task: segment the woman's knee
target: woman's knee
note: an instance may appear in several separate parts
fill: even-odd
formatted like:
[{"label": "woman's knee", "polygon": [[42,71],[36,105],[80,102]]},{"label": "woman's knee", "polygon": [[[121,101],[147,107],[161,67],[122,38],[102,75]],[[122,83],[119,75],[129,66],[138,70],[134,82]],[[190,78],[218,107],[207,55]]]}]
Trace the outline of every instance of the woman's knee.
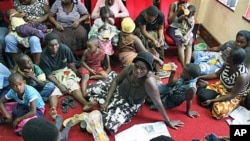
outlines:
[{"label": "woman's knee", "polygon": [[5,48],[5,52],[16,53],[18,52],[18,48],[17,45],[18,43],[14,35],[10,34],[8,34],[7,36],[6,34],[4,41],[5,39],[5,46],[6,44]]},{"label": "woman's knee", "polygon": [[55,84],[51,82],[47,82],[44,87],[48,89],[54,90],[55,88]]},{"label": "woman's knee", "polygon": [[31,36],[29,40],[29,42],[31,53],[41,53],[42,51],[40,40],[39,38],[35,36]]}]

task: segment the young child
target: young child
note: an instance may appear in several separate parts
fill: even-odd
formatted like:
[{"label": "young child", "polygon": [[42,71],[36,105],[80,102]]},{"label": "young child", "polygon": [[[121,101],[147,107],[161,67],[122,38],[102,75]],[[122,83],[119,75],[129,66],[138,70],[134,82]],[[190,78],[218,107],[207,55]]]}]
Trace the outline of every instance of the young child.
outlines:
[{"label": "young child", "polygon": [[[11,88],[5,96],[0,99],[0,108],[2,115],[3,113],[4,118],[1,118],[1,123],[9,123],[13,122],[13,126],[14,128],[16,133],[20,133],[23,127],[27,122],[29,120],[33,118],[42,117],[44,117],[45,104],[44,103],[42,99],[42,98],[37,90],[31,86],[27,85],[25,81],[22,76],[18,73],[14,73],[10,75],[9,80],[10,86]],[[11,99],[15,100],[17,102],[17,106],[11,111],[7,111],[7,107],[6,109],[5,104],[8,100],[12,100]]]},{"label": "young child", "polygon": [[183,7],[182,10],[183,8],[183,15],[178,18],[182,21],[179,23],[179,27],[175,30],[175,35],[181,38],[182,42],[183,45],[181,46],[187,45],[191,40],[192,42],[193,35],[192,31],[195,24],[194,13],[195,15],[196,10],[195,6],[191,5],[190,4],[187,8],[187,9]]},{"label": "young child", "polygon": [[45,102],[49,101],[51,108],[50,107],[49,113],[53,119],[54,119],[57,114],[58,96],[61,96],[62,94],[58,88],[51,82],[46,80],[46,78],[45,74],[41,68],[38,65],[34,64],[29,56],[25,54],[21,54],[17,56],[16,61],[16,62],[18,66],[17,72],[21,74],[26,82],[26,84],[27,84],[33,87],[38,91]]},{"label": "young child", "polygon": [[84,98],[85,97],[87,96],[86,89],[88,80],[91,79],[96,79],[94,80],[102,79],[106,78],[108,75],[104,69],[103,70],[102,64],[104,60],[105,56],[104,52],[99,48],[98,47],[99,42],[98,38],[94,37],[92,37],[88,40],[87,44],[87,48],[84,52],[81,60],[82,64],[82,66],[79,70],[79,74],[82,78],[81,83],[81,87]]},{"label": "young child", "polygon": [[[195,111],[191,111],[191,109],[192,99],[196,92],[196,87],[197,77],[200,75],[201,71],[199,65],[191,63],[185,65],[183,70],[179,77],[175,80],[174,81],[174,76],[176,71],[176,67],[175,64],[171,63],[171,73],[167,84],[159,84],[158,86],[161,96],[162,102],[165,108],[173,108],[178,106],[184,102],[186,100],[187,106],[186,110],[187,108],[186,114],[190,117],[197,117],[200,115]],[[154,105],[150,105],[150,109],[156,109]]]},{"label": "young child", "polygon": [[72,122],[68,122],[68,123],[62,131],[60,132],[62,126],[62,122],[63,120],[61,115],[57,115],[55,120],[55,124],[53,124],[49,121],[43,118],[38,118],[32,119],[27,122],[23,128],[22,133],[22,137],[24,141],[64,141],[68,141],[68,134],[71,128],[72,124]]},{"label": "young child", "polygon": [[28,38],[24,38],[27,37],[32,36],[36,36],[41,39],[45,39],[44,38],[47,33],[52,31],[52,29],[47,29],[46,25],[40,23],[34,22],[26,22],[24,19],[25,13],[22,11],[19,12],[14,9],[9,9],[6,13],[6,14],[10,21],[11,22],[10,27],[11,33],[17,37],[18,42],[25,46],[25,47],[29,47],[29,45]]},{"label": "young child", "polygon": [[93,36],[95,36],[99,38],[99,43],[100,41],[99,47],[103,50],[106,55],[107,64],[108,70],[107,68],[107,72],[108,74],[111,70],[110,64],[110,60],[109,56],[113,54],[114,53],[113,46],[111,45],[117,46],[118,44],[118,38],[119,30],[113,25],[111,20],[110,19],[110,14],[111,12],[108,6],[104,6],[100,8],[100,18],[99,18],[95,20],[93,25],[88,34],[88,38],[90,38]]}]

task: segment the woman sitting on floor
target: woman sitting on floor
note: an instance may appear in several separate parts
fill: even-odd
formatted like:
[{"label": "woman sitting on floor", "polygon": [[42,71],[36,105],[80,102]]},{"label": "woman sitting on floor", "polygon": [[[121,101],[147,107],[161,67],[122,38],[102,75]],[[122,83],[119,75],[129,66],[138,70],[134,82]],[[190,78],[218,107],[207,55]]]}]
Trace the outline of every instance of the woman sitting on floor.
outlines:
[{"label": "woman sitting on floor", "polygon": [[[246,53],[244,49],[236,47],[233,47],[228,53],[227,58],[226,56],[226,61],[220,69],[214,73],[206,75],[204,75],[199,77],[200,81],[199,85],[200,85],[197,91],[197,94],[202,106],[208,106],[212,105],[211,110],[212,117],[217,118],[215,119],[220,119],[224,117],[227,117],[229,113],[233,110],[239,105],[243,98],[243,96],[247,94],[247,90],[249,86],[249,81],[250,76],[247,68],[243,62],[246,56]],[[204,83],[205,81],[201,80],[204,79],[220,79],[216,83],[210,84],[205,83],[205,86]]]},{"label": "woman sitting on floor", "polygon": [[184,124],[180,121],[170,120],[162,104],[160,97],[159,91],[157,87],[153,72],[153,57],[151,53],[142,51],[134,58],[133,63],[127,66],[117,75],[113,72],[110,73],[108,79],[101,80],[94,84],[89,86],[88,90],[87,90],[91,100],[97,100],[101,107],[102,112],[102,116],[105,128],[111,133],[115,133],[122,124],[130,122],[132,118],[141,108],[144,103],[146,98],[149,97],[153,102],[161,114],[167,126],[176,129]]}]

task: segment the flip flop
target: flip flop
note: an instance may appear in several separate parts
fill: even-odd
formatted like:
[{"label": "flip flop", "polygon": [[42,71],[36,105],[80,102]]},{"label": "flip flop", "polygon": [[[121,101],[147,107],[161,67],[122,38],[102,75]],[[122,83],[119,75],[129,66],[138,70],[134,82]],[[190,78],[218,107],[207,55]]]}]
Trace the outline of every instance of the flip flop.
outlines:
[{"label": "flip flop", "polygon": [[68,109],[69,105],[67,101],[64,99],[63,98],[61,105],[61,106],[63,113],[68,113]]},{"label": "flip flop", "polygon": [[77,106],[75,100],[70,96],[68,96],[63,99],[63,103],[64,103],[68,105],[72,108],[75,109]]},{"label": "flip flop", "polygon": [[70,97],[69,102],[68,103],[71,108],[76,109],[77,107],[76,102],[74,101],[75,100]]},{"label": "flip flop", "polygon": [[72,126],[74,126],[82,121],[83,121],[86,116],[84,116],[88,113],[82,113],[80,114],[76,114],[72,117],[68,118],[63,121],[63,125],[65,128],[67,124],[71,119],[72,123]]}]

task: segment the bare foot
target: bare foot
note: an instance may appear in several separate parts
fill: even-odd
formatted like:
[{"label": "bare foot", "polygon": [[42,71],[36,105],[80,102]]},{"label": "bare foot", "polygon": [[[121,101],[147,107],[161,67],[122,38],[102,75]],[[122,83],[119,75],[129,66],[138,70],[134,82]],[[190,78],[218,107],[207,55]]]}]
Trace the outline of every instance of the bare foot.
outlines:
[{"label": "bare foot", "polygon": [[82,93],[84,98],[87,98],[88,96],[88,92],[84,91]]},{"label": "bare foot", "polygon": [[53,108],[50,108],[49,115],[54,119],[55,119],[57,115],[57,111],[55,107],[51,107]]},{"label": "bare foot", "polygon": [[90,101],[92,102],[88,102],[83,108],[83,111],[88,111],[92,108],[97,105],[97,101]]}]

